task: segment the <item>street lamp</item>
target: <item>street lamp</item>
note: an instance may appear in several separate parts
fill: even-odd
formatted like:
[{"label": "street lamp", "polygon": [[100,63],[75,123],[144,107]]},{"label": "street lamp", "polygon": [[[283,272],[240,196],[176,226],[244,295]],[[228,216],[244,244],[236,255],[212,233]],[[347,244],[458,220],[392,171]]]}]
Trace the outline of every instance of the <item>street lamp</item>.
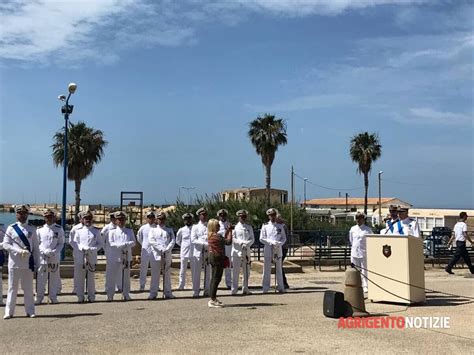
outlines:
[{"label": "street lamp", "polygon": [[[75,83],[70,83],[68,86],[68,91],[69,93],[67,97],[64,95],[59,95],[58,98],[61,101],[65,101],[65,105],[61,107],[61,112],[64,116],[65,123],[64,130],[64,145],[63,184],[63,196],[62,203],[61,224],[64,231],[66,231],[66,203],[67,181],[68,153],[68,123],[69,115],[72,114],[74,106],[68,103],[71,95],[75,93],[77,86]],[[64,254],[64,248],[62,252]],[[64,257],[64,255],[61,256]]]},{"label": "street lamp", "polygon": [[189,191],[195,189],[195,186],[180,186],[179,189],[178,193],[179,197],[178,195],[179,200],[181,200],[181,189],[187,190],[188,198],[188,204],[187,204],[189,207]]},{"label": "street lamp", "polygon": [[308,179],[309,178],[304,178],[304,207],[306,210],[306,183]]},{"label": "street lamp", "polygon": [[378,179],[379,197],[379,202],[378,200],[379,208],[379,219],[378,224],[381,225],[382,221],[381,204],[381,176],[383,173],[383,171],[379,171],[378,175]]}]

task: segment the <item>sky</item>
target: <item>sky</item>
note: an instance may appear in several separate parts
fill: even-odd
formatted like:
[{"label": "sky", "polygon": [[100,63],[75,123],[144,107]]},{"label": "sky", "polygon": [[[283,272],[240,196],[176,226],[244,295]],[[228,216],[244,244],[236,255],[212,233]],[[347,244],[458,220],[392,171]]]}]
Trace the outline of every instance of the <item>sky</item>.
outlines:
[{"label": "sky", "polygon": [[[471,1],[399,0],[178,0],[127,0],[37,1],[9,0],[0,3],[0,202],[62,203],[62,169],[53,167],[51,148],[53,134],[64,126],[58,95],[67,93],[67,83],[74,82],[79,86],[69,102],[74,105],[71,122],[84,121],[89,126],[103,131],[108,142],[103,159],[82,185],[81,195],[83,204],[120,204],[120,191],[143,191],[145,203],[173,203],[179,193],[184,201],[195,196],[246,186],[264,187],[265,171],[247,136],[249,122],[267,112],[287,121],[288,144],[279,148],[272,169],[272,187],[290,190],[291,166],[296,170],[295,199],[303,200],[303,178],[307,178],[307,199],[350,195],[363,198],[363,181],[349,155],[350,137],[365,131],[379,134],[383,154],[372,166],[368,196],[378,197],[378,171],[382,171],[382,196],[399,198],[418,207],[474,208],[473,23],[474,7]],[[68,204],[74,201],[74,183],[68,182]]]}]

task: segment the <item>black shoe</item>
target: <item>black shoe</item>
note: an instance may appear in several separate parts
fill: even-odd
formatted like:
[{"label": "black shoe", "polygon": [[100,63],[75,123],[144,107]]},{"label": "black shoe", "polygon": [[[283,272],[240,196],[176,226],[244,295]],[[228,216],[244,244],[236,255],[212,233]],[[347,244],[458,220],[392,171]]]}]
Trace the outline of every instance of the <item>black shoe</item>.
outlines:
[{"label": "black shoe", "polygon": [[454,274],[451,269],[447,268],[445,268],[445,271],[449,274],[455,275]]}]

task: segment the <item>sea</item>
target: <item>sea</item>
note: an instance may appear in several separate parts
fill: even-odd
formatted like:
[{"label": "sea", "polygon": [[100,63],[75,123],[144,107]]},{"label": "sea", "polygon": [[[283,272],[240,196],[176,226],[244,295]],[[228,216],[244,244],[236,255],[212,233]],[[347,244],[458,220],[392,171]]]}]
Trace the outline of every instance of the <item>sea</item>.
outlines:
[{"label": "sea", "polygon": [[4,212],[0,212],[0,224],[5,224],[3,225],[7,226],[15,222],[16,220],[16,214],[14,213]]}]

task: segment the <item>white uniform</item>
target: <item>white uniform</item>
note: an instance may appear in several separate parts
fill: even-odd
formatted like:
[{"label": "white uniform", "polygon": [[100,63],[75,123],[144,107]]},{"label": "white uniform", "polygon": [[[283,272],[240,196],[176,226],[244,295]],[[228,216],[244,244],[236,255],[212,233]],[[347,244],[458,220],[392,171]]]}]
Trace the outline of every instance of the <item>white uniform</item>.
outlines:
[{"label": "white uniform", "polygon": [[[233,268],[229,267],[224,269],[226,287],[231,289],[232,283],[232,269]],[[227,221],[223,222],[219,219],[219,229],[218,234],[222,236],[223,237],[225,237],[227,227],[231,224]],[[225,245],[225,257],[226,255],[229,259],[231,259],[232,251],[232,245]]]},{"label": "white uniform", "polygon": [[365,236],[368,234],[372,234],[372,230],[364,224],[360,226],[356,225],[350,228],[349,234],[349,238],[351,245],[351,262],[355,264],[357,267],[362,268],[361,273],[361,279],[363,288],[366,293],[367,291],[367,263],[366,244],[366,240]]},{"label": "white uniform", "polygon": [[106,284],[107,300],[112,300],[115,293],[116,282],[118,273],[122,274],[122,283],[121,288],[124,300],[130,299],[129,293],[130,291],[130,263],[132,259],[132,249],[135,244],[135,237],[133,231],[129,228],[116,226],[116,228],[109,230],[108,237],[109,247],[110,251],[107,259],[106,272]]},{"label": "white uniform", "polygon": [[414,219],[408,217],[403,220],[396,219],[398,220],[392,220],[388,222],[386,228],[381,230],[380,234],[393,235],[411,235],[416,237],[420,237],[420,232],[418,224],[415,219]]},{"label": "white uniform", "polygon": [[39,267],[37,275],[37,291],[36,299],[37,303],[41,303],[45,293],[46,282],[49,278],[48,295],[49,299],[55,304],[57,301],[57,295],[59,291],[61,282],[59,269],[60,259],[60,255],[65,242],[64,237],[64,232],[61,226],[57,224],[46,225],[36,230],[39,246],[40,256],[39,263]]},{"label": "white uniform", "polygon": [[155,227],[156,224],[151,225],[148,223],[141,226],[137,233],[137,239],[141,246],[140,272],[140,289],[142,290],[145,288],[147,275],[150,262],[153,256],[152,253],[152,249],[149,243],[149,235],[150,229]]},{"label": "white uniform", "polygon": [[[38,265],[39,255],[38,241],[35,227],[27,223],[16,222],[15,225],[23,232],[29,243],[30,247],[29,251],[11,224],[7,229],[4,238],[3,245],[4,249],[9,252],[8,271],[8,293],[5,311],[5,316],[13,316],[15,308],[18,288],[20,281],[24,294],[24,306],[27,315],[35,315],[35,309],[33,291],[33,283],[34,271],[30,269],[30,263],[29,263],[31,252],[33,255],[35,264]],[[36,270],[36,266],[33,268]]]},{"label": "white uniform", "polygon": [[[101,240],[103,251],[107,261],[109,255],[110,249],[108,246],[109,244],[109,239],[108,237],[111,230],[116,228],[116,225],[112,222],[110,222],[102,228],[101,233]],[[122,273],[118,273],[116,283],[116,290],[121,293],[122,277]],[[104,292],[107,292],[106,288]]]},{"label": "white uniform", "polygon": [[283,225],[278,223],[269,221],[268,223],[263,224],[260,233],[260,242],[264,244],[264,266],[262,286],[264,293],[269,291],[270,285],[272,262],[275,262],[275,269],[277,285],[277,290],[280,292],[285,292],[282,274],[282,246],[286,241],[286,234]]},{"label": "white uniform", "polygon": [[401,222],[404,231],[404,235],[410,235],[416,237],[420,237],[420,231],[419,226],[416,220],[412,218],[408,217],[402,221]]},{"label": "white uniform", "polygon": [[181,265],[180,263],[179,284],[179,289],[184,289],[186,281],[186,273],[188,262],[190,262],[193,255],[193,246],[191,243],[191,235],[192,225],[190,226],[184,226],[177,231],[176,238],[176,242],[180,247],[180,257]]},{"label": "white uniform", "polygon": [[164,281],[163,290],[165,298],[171,298],[173,297],[171,289],[171,273],[172,251],[175,244],[175,237],[174,232],[171,228],[164,226],[157,225],[153,228],[151,228],[148,237],[149,243],[152,249],[151,270],[151,277],[150,298],[154,298],[157,296],[160,282],[160,270],[162,275],[164,275]]},{"label": "white uniform", "polygon": [[[5,231],[4,225],[2,224],[0,224],[0,251],[1,255],[0,258],[4,259],[5,257],[5,255],[3,249],[3,243]],[[0,305],[2,305],[4,304],[3,299],[3,280],[2,282],[3,273],[4,261],[1,265],[0,263]]]},{"label": "white uniform", "polygon": [[232,285],[232,294],[236,294],[238,290],[239,276],[241,264],[243,271],[243,285],[242,290],[244,294],[248,292],[248,282],[250,271],[250,246],[255,242],[253,228],[249,225],[238,222],[233,231],[233,236],[231,252],[233,268]]},{"label": "white uniform", "polygon": [[87,290],[88,300],[91,302],[95,301],[95,271],[97,260],[97,251],[102,248],[100,232],[96,227],[81,224],[74,226],[71,230],[69,243],[73,249],[74,265],[74,283],[79,302],[84,302],[84,293],[85,283],[87,279]]},{"label": "white uniform", "polygon": [[207,222],[202,223],[200,220],[197,224],[193,225],[191,232],[191,242],[193,245],[193,254],[191,258],[191,265],[193,289],[193,297],[198,297],[200,290],[200,282],[201,270],[204,266],[205,271],[204,288],[204,296],[209,294],[211,267],[208,263],[207,250],[208,246],[207,237],[208,237]]}]

